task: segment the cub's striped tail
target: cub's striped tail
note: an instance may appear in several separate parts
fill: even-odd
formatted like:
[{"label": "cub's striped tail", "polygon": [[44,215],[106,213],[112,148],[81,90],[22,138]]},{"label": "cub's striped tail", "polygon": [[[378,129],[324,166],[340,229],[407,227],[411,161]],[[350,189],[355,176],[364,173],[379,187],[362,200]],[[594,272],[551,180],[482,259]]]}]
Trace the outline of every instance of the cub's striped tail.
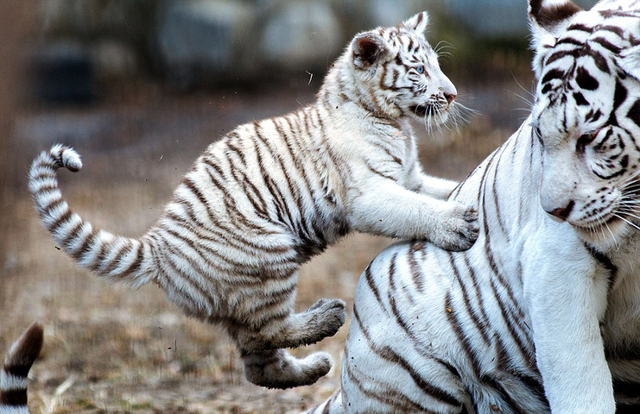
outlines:
[{"label": "cub's striped tail", "polygon": [[56,243],[81,266],[93,271],[111,281],[125,281],[137,286],[146,283],[152,277],[153,261],[150,244],[143,239],[139,240],[114,235],[104,230],[96,229],[77,214],[71,211],[66,201],[63,200],[59,187],[56,172],[61,166],[73,172],[79,171],[82,167],[80,156],[71,148],[57,144],[48,151],[43,152],[33,161],[29,174],[29,188],[34,198],[37,210],[45,227],[52,235]]},{"label": "cub's striped tail", "polygon": [[40,324],[34,322],[11,347],[6,357],[2,371],[0,373],[0,414],[30,414],[27,405],[27,375],[32,365],[40,353],[43,343],[43,329]]}]

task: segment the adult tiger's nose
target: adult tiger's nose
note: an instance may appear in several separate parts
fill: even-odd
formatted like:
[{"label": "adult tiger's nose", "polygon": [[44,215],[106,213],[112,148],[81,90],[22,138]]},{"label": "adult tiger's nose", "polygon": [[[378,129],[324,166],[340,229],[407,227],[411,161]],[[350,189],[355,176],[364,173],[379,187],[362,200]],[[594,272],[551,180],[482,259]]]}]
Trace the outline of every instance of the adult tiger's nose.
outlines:
[{"label": "adult tiger's nose", "polygon": [[572,199],[566,206],[562,207],[556,208],[550,211],[545,210],[547,213],[561,220],[566,220],[569,215],[570,215],[573,208],[574,208],[575,203]]},{"label": "adult tiger's nose", "polygon": [[450,104],[454,101],[457,96],[456,94],[452,93],[444,93],[444,95],[448,103],[449,104]]}]

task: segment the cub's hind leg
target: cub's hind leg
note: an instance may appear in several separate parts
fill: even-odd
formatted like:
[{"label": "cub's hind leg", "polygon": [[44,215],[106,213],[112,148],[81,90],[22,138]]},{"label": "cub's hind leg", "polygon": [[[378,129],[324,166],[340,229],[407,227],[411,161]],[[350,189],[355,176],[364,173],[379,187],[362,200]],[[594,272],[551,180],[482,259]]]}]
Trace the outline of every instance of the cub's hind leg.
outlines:
[{"label": "cub's hind leg", "polygon": [[302,359],[297,359],[283,349],[248,352],[242,352],[243,365],[245,376],[248,381],[260,386],[283,389],[313,384],[321,377],[328,373],[332,365],[331,357],[326,352],[316,352]]},{"label": "cub's hind leg", "polygon": [[331,367],[331,360],[327,353],[320,352],[312,354],[303,359],[293,357],[282,348],[291,348],[314,343],[335,334],[344,323],[346,316],[344,301],[336,299],[321,299],[303,313],[292,313],[295,289],[285,298],[281,298],[275,302],[270,302],[267,313],[263,306],[252,318],[252,322],[247,324],[237,324],[230,326],[230,333],[236,340],[240,348],[247,380],[257,385],[273,388],[286,388],[312,384],[327,373]]}]

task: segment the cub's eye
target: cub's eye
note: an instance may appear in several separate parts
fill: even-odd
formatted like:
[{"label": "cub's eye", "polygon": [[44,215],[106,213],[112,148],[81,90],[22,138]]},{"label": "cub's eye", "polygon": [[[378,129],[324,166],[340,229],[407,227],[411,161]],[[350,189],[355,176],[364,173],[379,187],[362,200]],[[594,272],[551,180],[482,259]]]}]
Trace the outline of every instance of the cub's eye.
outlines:
[{"label": "cub's eye", "polygon": [[421,67],[417,67],[416,70],[419,74],[421,74],[425,72],[425,70],[424,66],[419,66]]},{"label": "cub's eye", "polygon": [[580,153],[584,153],[586,147],[596,138],[598,131],[592,131],[579,137],[576,143],[576,152]]}]

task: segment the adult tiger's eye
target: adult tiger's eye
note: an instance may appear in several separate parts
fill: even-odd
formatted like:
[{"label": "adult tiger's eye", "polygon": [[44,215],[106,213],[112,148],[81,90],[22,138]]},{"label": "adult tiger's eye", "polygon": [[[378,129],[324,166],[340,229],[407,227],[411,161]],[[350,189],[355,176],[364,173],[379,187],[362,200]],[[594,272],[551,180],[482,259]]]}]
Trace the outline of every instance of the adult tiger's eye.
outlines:
[{"label": "adult tiger's eye", "polygon": [[422,67],[417,67],[416,70],[419,74],[421,74],[425,72],[425,70],[424,66],[420,66]]},{"label": "adult tiger's eye", "polygon": [[544,143],[542,139],[542,134],[541,130],[538,126],[534,126],[533,129],[534,134],[539,143],[544,147]]},{"label": "adult tiger's eye", "polygon": [[594,131],[589,133],[581,135],[578,139],[576,143],[576,152],[581,153],[585,151],[586,146],[594,140],[597,135],[597,131]]}]

